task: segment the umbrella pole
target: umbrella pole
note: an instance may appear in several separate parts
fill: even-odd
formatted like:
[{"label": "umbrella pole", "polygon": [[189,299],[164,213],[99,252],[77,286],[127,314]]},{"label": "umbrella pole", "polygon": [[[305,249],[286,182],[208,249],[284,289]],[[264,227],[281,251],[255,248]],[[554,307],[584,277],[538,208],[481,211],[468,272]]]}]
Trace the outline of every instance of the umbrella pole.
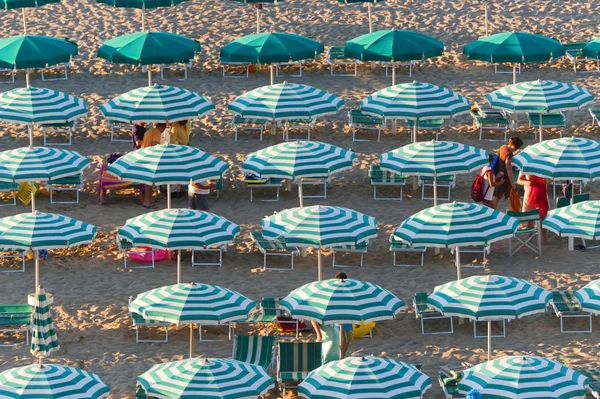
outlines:
[{"label": "umbrella pole", "polygon": [[434,196],[434,206],[437,206],[437,174],[434,170],[433,186]]},{"label": "umbrella pole", "polygon": [[178,250],[177,255],[177,284],[180,284],[181,282],[181,250]]},{"label": "umbrella pole", "polygon": [[273,85],[274,83],[274,68],[272,63],[270,66],[270,84]]},{"label": "umbrella pole", "polygon": [[[518,64],[514,63],[513,64],[513,84],[516,84],[517,83],[516,72],[516,65]],[[487,34],[486,35],[487,37]]]},{"label": "umbrella pole", "polygon": [[35,249],[37,250],[34,250],[35,266],[35,284],[36,290],[39,285],[39,250]]},{"label": "umbrella pole", "polygon": [[27,35],[26,15],[26,10],[24,6],[22,9],[23,28],[24,35]]},{"label": "umbrella pole", "polygon": [[455,254],[457,273],[457,280],[460,280],[461,278],[461,265],[460,248],[461,247],[457,246],[455,248]]},{"label": "umbrella pole", "polygon": [[304,206],[303,199],[303,189],[302,180],[301,177],[298,181],[298,191],[300,207],[302,207]]},{"label": "umbrella pole", "polygon": [[[571,192],[570,205],[573,205],[574,203],[574,197],[575,191],[574,184],[574,180],[572,180],[570,181],[571,185]],[[568,249],[569,251],[573,251],[574,249],[574,239],[573,237],[569,237],[568,240]]]},{"label": "umbrella pole", "polygon": [[[394,62],[392,60],[391,66],[390,64],[392,71],[392,86],[394,86],[396,85],[395,66]],[[392,121],[392,133],[395,135],[397,132],[397,121],[398,120],[394,119]]]},{"label": "umbrella pole", "polygon": [[342,337],[343,331],[343,326],[341,323],[339,326],[340,329],[339,334],[339,359],[342,360],[343,360],[343,355],[342,351],[343,343],[343,335]]},{"label": "umbrella pole", "polygon": [[152,65],[148,65],[147,67],[148,79],[148,86],[152,86],[153,83],[152,78]]},{"label": "umbrella pole", "polygon": [[33,147],[33,125],[29,125],[27,126],[29,138],[30,143],[30,147]]},{"label": "umbrella pole", "polygon": [[26,87],[29,88],[30,86],[30,74],[31,70],[32,69],[28,68],[26,70]]},{"label": "umbrella pole", "polygon": [[256,8],[256,33],[259,34],[260,32],[260,9],[258,7],[254,7]]},{"label": "umbrella pole", "polygon": [[542,114],[540,111],[539,118],[539,138],[540,144],[543,141],[542,136],[543,131],[542,126]]},{"label": "umbrella pole", "polygon": [[418,120],[418,119],[414,121],[413,132],[413,143],[416,143],[417,141],[418,127],[417,129]]},{"label": "umbrella pole", "polygon": [[32,213],[35,213],[36,209],[35,196],[35,185],[33,181],[30,182],[31,188],[31,197]]},{"label": "umbrella pole", "polygon": [[144,3],[143,1],[141,10],[142,18],[142,32],[145,32],[145,2]]},{"label": "umbrella pole", "polygon": [[485,1],[484,4],[485,23],[485,35],[487,38],[488,34],[488,10],[487,1]]},{"label": "umbrella pole", "polygon": [[368,16],[369,28],[369,32],[372,33],[372,5],[369,1],[367,4],[368,10]]},{"label": "umbrella pole", "polygon": [[190,342],[189,353],[189,357],[192,358],[193,356],[193,324],[190,324]]},{"label": "umbrella pole", "polygon": [[170,209],[171,209],[171,185],[169,184],[167,184],[167,208]]},{"label": "umbrella pole", "polygon": [[488,361],[490,361],[491,351],[491,339],[492,341],[491,334],[491,323],[492,323],[491,319],[488,319],[488,340]]},{"label": "umbrella pole", "polygon": [[322,281],[322,249],[320,245],[319,244],[318,255],[318,281]]}]

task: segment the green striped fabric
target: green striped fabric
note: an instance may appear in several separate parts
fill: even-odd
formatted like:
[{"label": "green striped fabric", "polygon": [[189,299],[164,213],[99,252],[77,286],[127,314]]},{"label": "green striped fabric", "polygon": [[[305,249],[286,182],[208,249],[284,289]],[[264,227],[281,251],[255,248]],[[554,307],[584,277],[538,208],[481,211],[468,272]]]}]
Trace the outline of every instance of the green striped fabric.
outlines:
[{"label": "green striped fabric", "polygon": [[26,35],[24,36],[16,36],[0,39],[0,68],[11,69],[42,68],[52,65],[70,62],[73,56],[78,55],[78,48],[77,44],[68,40],[47,36]]},{"label": "green striped fabric", "polygon": [[309,399],[374,398],[421,399],[426,391],[431,388],[431,379],[420,371],[414,366],[397,360],[368,356],[361,357],[349,357],[342,360],[334,361],[325,364],[311,372],[298,387],[299,396]]},{"label": "green striped fabric", "polygon": [[505,356],[470,368],[465,371],[462,379],[459,383],[459,392],[464,395],[473,389],[479,390],[483,398],[505,399],[524,398],[567,399],[584,399],[586,395],[585,388],[588,383],[588,378],[556,361],[546,358],[530,356]]},{"label": "green striped fabric", "polygon": [[172,122],[195,119],[213,111],[216,107],[205,97],[185,89],[154,84],[156,85],[143,87],[130,91],[112,99],[100,106],[100,110],[106,119],[125,123],[152,122]]},{"label": "green striped fabric", "polygon": [[592,181],[600,178],[600,142],[578,137],[570,137],[544,141],[527,147],[517,155],[512,158],[512,163],[526,174],[532,174],[546,178],[564,180],[577,180]]},{"label": "green striped fabric", "polygon": [[25,8],[35,8],[49,4],[60,3],[61,0],[0,0],[0,9],[8,10],[12,9]]},{"label": "green striped fabric", "polygon": [[483,205],[474,203],[452,202],[425,209],[404,220],[392,235],[402,241],[413,246],[439,247],[470,246],[486,246],[497,241],[512,237],[519,224],[517,219]]},{"label": "green striped fabric", "polygon": [[108,166],[108,171],[124,180],[144,184],[187,184],[191,181],[196,182],[204,180],[220,179],[229,167],[228,163],[194,147],[168,144],[166,145],[156,145],[131,152],[121,157],[115,162]]},{"label": "green striped fabric", "polygon": [[197,324],[217,322],[225,323],[226,322],[245,319],[250,311],[256,307],[255,303],[249,299],[234,291],[222,287],[197,283],[187,283],[161,287],[139,294],[129,305],[129,311],[140,315],[147,320],[163,321],[179,325],[184,324]]},{"label": "green striped fabric", "polygon": [[272,362],[273,358],[273,354],[274,336],[250,336],[238,335],[235,339],[235,360],[262,367],[264,369],[268,369]]},{"label": "green striped fabric", "polygon": [[435,85],[413,81],[413,82],[388,87],[377,92],[362,100],[360,104],[361,109],[364,113],[388,119],[405,119],[409,120],[430,119],[443,119],[465,114],[470,112],[470,107],[467,99],[449,89]]},{"label": "green striped fabric", "polygon": [[600,201],[585,201],[550,211],[543,221],[543,227],[551,231],[560,236],[567,237],[573,237],[594,240],[600,238]]},{"label": "green striped fabric", "polygon": [[565,49],[559,40],[541,35],[524,32],[514,32],[504,32],[481,38],[464,46],[463,52],[469,59],[490,62],[494,63],[503,62],[515,63],[548,61],[565,55]]},{"label": "green striped fabric", "polygon": [[0,181],[10,182],[43,181],[81,174],[90,164],[90,160],[74,151],[44,147],[24,147],[16,149],[0,152]]},{"label": "green striped fabric", "polygon": [[98,376],[89,372],[75,368],[54,364],[43,364],[40,368],[38,364],[21,367],[13,368],[0,373],[0,397],[10,399],[40,398],[57,399],[98,399],[108,397],[109,389]]},{"label": "green striped fabric", "polygon": [[48,89],[38,88],[18,88],[0,94],[0,121],[11,123],[24,124],[61,124],[73,121],[86,115],[87,111],[87,106],[86,102],[68,94]]},{"label": "green striped fabric", "polygon": [[117,239],[119,241],[125,240],[131,243],[134,247],[145,246],[153,248],[166,248],[170,250],[187,249],[202,249],[206,247],[218,246],[231,243],[238,234],[240,230],[239,226],[222,217],[208,212],[186,209],[167,209],[148,213],[129,219],[125,225],[119,229]]},{"label": "green striped fabric", "polygon": [[594,98],[586,88],[574,85],[553,81],[544,81],[539,79],[535,81],[524,82],[511,85],[505,87],[486,95],[486,99],[491,106],[495,108],[511,111],[543,111],[547,112],[554,111],[561,111],[576,110],[593,103]]},{"label": "green striped fabric", "polygon": [[464,144],[440,141],[430,141],[410,144],[380,155],[380,166],[381,170],[402,175],[411,175],[433,177],[434,173],[438,176],[451,176],[461,173],[468,173],[478,169],[487,164],[489,160],[487,151]]},{"label": "green striped fabric", "polygon": [[312,206],[287,209],[262,219],[262,226],[264,237],[268,239],[284,239],[287,245],[294,245],[304,247],[332,247],[344,245],[356,245],[377,236],[377,222],[375,218],[363,214],[346,208],[330,206],[319,206]]},{"label": "green striped fabric", "polygon": [[308,119],[336,113],[343,104],[343,99],[311,86],[284,82],[279,84],[265,86],[252,90],[241,95],[227,106],[230,111],[245,118],[267,118],[273,120]]},{"label": "green striped fabric", "polygon": [[206,358],[198,359],[194,358],[156,365],[138,377],[138,383],[144,390],[149,398],[219,398],[238,399],[255,398],[264,394],[274,387],[274,381],[262,367],[234,360]]},{"label": "green striped fabric", "polygon": [[581,305],[583,311],[590,312],[596,314],[600,314],[600,280],[593,280],[584,287],[576,291],[575,295]]},{"label": "green striped fabric", "polygon": [[148,9],[162,7],[169,7],[177,5],[187,0],[95,0],[99,3],[102,3],[113,7],[122,8],[133,8],[140,9],[144,8]]},{"label": "green striped fabric", "polygon": [[290,342],[278,341],[278,382],[284,382],[302,380],[307,377],[309,373],[322,365],[322,342]]},{"label": "green striped fabric", "polygon": [[368,61],[397,62],[415,60],[420,60],[443,55],[444,49],[444,44],[438,40],[414,31],[391,29],[393,30],[383,30],[365,34],[348,41],[345,45],[345,57]]},{"label": "green striped fabric", "polygon": [[306,284],[296,289],[280,301],[280,306],[291,314],[295,319],[304,319],[316,321],[322,324],[357,324],[392,319],[401,312],[406,304],[389,291],[375,284],[351,279],[330,279]]},{"label": "green striped fabric", "polygon": [[327,178],[336,173],[346,170],[351,169],[356,155],[352,150],[348,150],[326,143],[311,141],[298,141],[296,142],[286,142],[263,149],[248,155],[241,168],[244,173],[253,173],[263,178],[271,178],[292,179],[304,177],[317,178]]},{"label": "green striped fabric", "polygon": [[483,319],[513,319],[544,312],[546,311],[546,306],[552,294],[538,285],[522,279],[493,275],[485,275],[466,278],[437,286],[427,300],[428,305],[448,316],[455,316],[478,320]]},{"label": "green striped fabric", "polygon": [[0,248],[7,250],[22,250],[20,251],[70,247],[91,243],[96,233],[96,227],[86,223],[65,216],[34,211],[7,217],[0,219]]},{"label": "green striped fabric", "polygon": [[31,333],[32,337],[30,350],[33,356],[40,357],[46,357],[52,352],[60,348],[53,322],[50,310],[50,305],[52,302],[52,298],[48,297],[43,287],[38,285],[32,312],[32,318]]}]

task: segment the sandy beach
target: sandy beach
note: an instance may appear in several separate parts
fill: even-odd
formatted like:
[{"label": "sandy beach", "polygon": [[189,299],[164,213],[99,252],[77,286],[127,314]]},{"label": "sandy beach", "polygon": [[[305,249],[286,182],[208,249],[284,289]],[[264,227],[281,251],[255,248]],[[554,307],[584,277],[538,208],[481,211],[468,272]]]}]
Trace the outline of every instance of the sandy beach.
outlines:
[{"label": "sandy beach", "polygon": [[[90,0],[64,0],[59,4],[27,11],[29,33],[65,37],[78,42],[80,55],[74,59],[69,81],[42,82],[37,73],[32,76],[32,85],[63,91],[88,101],[90,111],[80,122],[71,148],[92,159],[92,165],[85,173],[85,191],[78,205],[50,205],[47,196],[36,200],[41,211],[63,214],[97,225],[99,234],[92,245],[66,250],[54,250],[41,266],[41,282],[55,297],[53,315],[61,347],[47,361],[78,367],[98,374],[111,389],[110,398],[134,398],[136,377],[158,363],[186,358],[189,330],[171,328],[168,344],[137,344],[127,309],[128,297],[159,286],[176,283],[175,262],[160,262],[155,270],[125,270],[115,239],[117,229],[130,218],[146,212],[134,196],[108,199],[99,206],[96,187],[102,162],[110,153],[131,151],[130,143],[113,143],[98,106],[118,94],[147,84],[147,76],[139,68],[110,64],[96,57],[96,50],[105,40],[141,29],[139,10],[114,9]],[[378,218],[379,236],[370,243],[364,266],[345,270],[351,277],[383,285],[407,303],[407,310],[396,320],[378,323],[372,339],[359,339],[350,346],[351,353],[384,356],[423,365],[422,370],[432,378],[433,386],[425,398],[444,398],[436,380],[440,365],[476,364],[486,360],[486,341],[474,338],[472,323],[456,324],[454,335],[422,335],[411,305],[415,291],[431,291],[435,286],[455,279],[454,257],[449,251],[427,251],[424,267],[393,267],[387,239],[402,220],[433,203],[420,200],[420,189],[407,184],[403,202],[375,201],[368,177],[369,166],[380,154],[411,142],[405,124],[394,137],[388,128],[380,141],[353,143],[346,113],[368,95],[391,84],[382,67],[360,66],[358,77],[331,77],[323,58],[307,64],[303,78],[281,77],[277,79],[312,85],[344,98],[346,105],[338,114],[320,119],[311,138],[355,150],[357,161],[353,170],[335,175],[326,200],[306,200],[304,204],[324,204],[348,207]],[[192,0],[173,8],[147,11],[146,22],[152,30],[174,31],[202,42],[202,52],[185,82],[171,78],[161,83],[201,92],[215,103],[217,111],[195,122],[190,143],[231,163],[220,198],[210,200],[211,210],[241,226],[242,234],[225,254],[223,267],[191,267],[189,253],[184,260],[183,281],[195,281],[229,287],[257,301],[266,296],[280,297],[317,277],[316,256],[311,250],[306,258],[298,258],[294,271],[262,271],[262,255],[252,249],[249,233],[260,229],[261,217],[298,205],[296,188],[282,194],[281,202],[249,202],[249,192],[242,182],[241,165],[247,153],[281,142],[281,136],[267,135],[261,143],[256,133],[242,133],[236,143],[226,104],[245,91],[268,84],[268,70],[251,75],[249,79],[223,79],[218,62],[219,47],[238,37],[256,32],[253,7],[231,1]],[[492,67],[462,57],[462,46],[484,34],[483,9],[477,1],[390,0],[373,6],[374,30],[395,27],[419,31],[445,42],[446,54],[417,64],[410,78],[406,68],[398,68],[397,82],[421,81],[445,86],[467,97],[472,102],[484,102],[485,94],[511,83],[512,75],[494,75]],[[528,279],[547,289],[576,289],[599,277],[595,250],[568,252],[566,240],[549,234],[550,242],[541,258],[525,250],[509,259],[505,242],[494,244],[486,270],[463,268],[463,277],[485,272]],[[501,1],[490,3],[490,32],[521,30],[555,37],[564,42],[591,40],[597,31],[593,16],[600,2]],[[493,339],[494,356],[524,354],[549,357],[575,368],[600,367],[597,319],[592,334],[560,334],[559,319],[548,313],[508,323],[506,339]],[[334,1],[296,0],[265,6],[261,22],[264,30],[284,31],[309,36],[328,46],[340,44],[368,31],[366,5],[342,5]],[[518,81],[545,79],[582,85],[600,96],[600,81],[597,74],[574,74],[568,59],[524,66]],[[34,287],[34,265],[28,261],[26,274],[0,274],[0,303],[22,303]],[[501,144],[482,140],[468,115],[446,122],[439,140],[456,141],[492,150]],[[568,125],[563,134],[594,138],[597,134],[587,110],[567,112]],[[27,348],[0,348],[0,371],[34,362]],[[28,145],[26,128],[2,124],[0,147],[1,151]],[[231,341],[196,343],[196,356],[231,357]],[[22,33],[20,11],[0,11],[4,37]],[[452,193],[452,200],[469,201],[472,177],[462,175]],[[534,131],[523,123],[517,133],[528,144],[534,143]],[[0,217],[28,211],[28,206],[0,207]],[[24,72],[18,73],[16,84],[0,84],[0,91],[25,86]],[[332,278],[337,271],[331,267],[331,255],[325,257],[324,278]],[[584,189],[595,199],[600,193],[599,186],[593,183]],[[153,211],[166,207],[166,199],[156,196]],[[174,198],[173,207],[185,207],[188,199]],[[226,339],[225,332],[208,331],[211,338]],[[433,134],[422,131],[418,140],[432,140]],[[558,138],[558,131],[549,131],[545,137]],[[39,131],[34,141],[38,146],[43,142]],[[281,397],[275,389],[266,398]],[[252,331],[242,326],[239,333]],[[506,200],[499,209],[508,207]]]}]

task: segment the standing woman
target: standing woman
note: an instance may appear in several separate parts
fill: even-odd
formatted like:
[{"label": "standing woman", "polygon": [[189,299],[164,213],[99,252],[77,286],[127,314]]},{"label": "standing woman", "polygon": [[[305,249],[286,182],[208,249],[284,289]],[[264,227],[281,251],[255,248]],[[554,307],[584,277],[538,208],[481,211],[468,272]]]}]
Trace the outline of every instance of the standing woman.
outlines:
[{"label": "standing woman", "polygon": [[[523,186],[525,191],[523,205],[523,212],[535,210],[539,210],[540,216],[540,223],[543,221],[549,210],[549,201],[547,191],[547,185],[548,181],[544,178],[531,174],[525,175],[521,172],[518,178],[518,183]],[[546,229],[542,229],[542,242],[545,246],[547,243],[547,233]],[[533,228],[533,223],[529,222],[528,228]]]},{"label": "standing woman", "polygon": [[515,152],[523,146],[523,142],[519,137],[513,136],[509,138],[508,144],[502,146],[498,151],[499,161],[498,159],[497,175],[503,173],[504,178],[504,183],[495,188],[493,197],[492,206],[493,209],[497,209],[499,204],[500,199],[504,198],[508,199],[512,190],[516,188],[513,169],[511,160]]}]

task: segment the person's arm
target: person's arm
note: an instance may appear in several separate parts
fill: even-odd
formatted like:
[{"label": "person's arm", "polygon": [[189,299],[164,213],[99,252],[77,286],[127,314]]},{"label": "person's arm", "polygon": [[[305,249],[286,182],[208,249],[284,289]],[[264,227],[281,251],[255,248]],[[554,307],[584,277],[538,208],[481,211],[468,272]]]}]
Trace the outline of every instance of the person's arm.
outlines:
[{"label": "person's arm", "polygon": [[498,179],[496,179],[492,171],[491,170],[486,173],[486,177],[489,183],[490,187],[496,187],[501,185],[504,183],[504,179],[502,177]]},{"label": "person's arm", "polygon": [[514,174],[511,159],[512,158],[508,157],[505,162],[506,168],[506,170],[508,174],[508,179],[511,185],[511,188],[514,189],[515,187]]},{"label": "person's arm", "polygon": [[526,175],[521,172],[520,171],[517,181],[519,185],[525,186],[529,186],[530,184],[530,182],[528,180]]},{"label": "person's arm", "polygon": [[210,183],[205,185],[199,182],[197,183],[192,183],[193,186],[198,189],[205,189],[203,190],[209,189],[211,188]]}]

